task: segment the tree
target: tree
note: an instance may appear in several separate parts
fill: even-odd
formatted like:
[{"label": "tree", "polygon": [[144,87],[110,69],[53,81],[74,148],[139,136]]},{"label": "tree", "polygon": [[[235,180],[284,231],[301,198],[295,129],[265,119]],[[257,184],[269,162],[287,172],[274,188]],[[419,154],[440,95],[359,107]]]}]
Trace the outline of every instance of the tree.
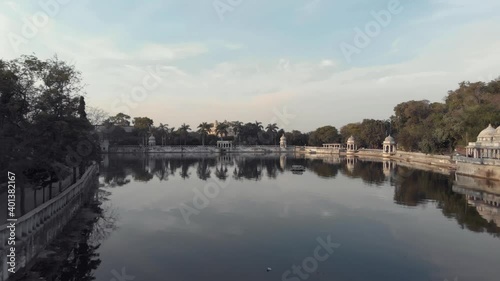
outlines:
[{"label": "tree", "polygon": [[87,114],[85,110],[86,108],[85,100],[83,96],[80,96],[79,100],[78,113],[79,117],[82,119],[87,119]]},{"label": "tree", "polygon": [[234,121],[230,123],[231,127],[232,125],[233,131],[237,137],[238,141],[239,144],[240,142],[240,136],[243,126],[243,122],[238,121]]},{"label": "tree", "polygon": [[109,114],[104,111],[105,110],[99,109],[101,108],[87,106],[86,109],[87,114],[87,118],[92,125],[101,125],[103,124],[105,120],[109,118]]},{"label": "tree", "polygon": [[178,130],[181,136],[183,137],[184,141],[184,145],[186,145],[186,139],[188,134],[188,130],[189,131],[191,130],[190,125],[188,125],[184,123],[183,123],[179,129]]},{"label": "tree", "polygon": [[151,119],[147,117],[134,117],[133,123],[134,125],[134,129],[145,132],[150,131],[154,123],[155,122]]},{"label": "tree", "polygon": [[117,126],[130,126],[130,116],[122,113],[118,113],[117,115],[113,116],[108,119],[109,123],[110,123]]},{"label": "tree", "polygon": [[271,123],[273,124],[268,124],[266,127],[267,132],[271,134],[273,138],[275,146],[276,144],[276,135],[277,131],[279,128],[276,123]]},{"label": "tree", "polygon": [[332,126],[324,126],[317,129],[313,132],[310,134],[309,141],[309,145],[316,146],[321,146],[322,144],[329,143],[336,143],[340,141],[340,136],[336,128]]},{"label": "tree", "polygon": [[256,127],[260,130],[264,129],[263,124],[262,126],[262,122],[256,121],[254,122],[256,123],[254,123]]},{"label": "tree", "polygon": [[213,124],[212,123],[202,122],[198,127],[198,132],[202,137],[202,145],[205,146],[205,138],[211,130],[213,126]]},{"label": "tree", "polygon": [[[34,56],[23,56],[17,59],[9,61],[0,60],[0,139],[2,143],[2,150],[0,162],[0,171],[13,170],[18,171],[22,198],[24,193],[24,187],[31,185],[44,187],[51,186],[54,182],[59,181],[67,176],[69,170],[73,170],[75,178],[77,169],[81,172],[90,162],[99,158],[99,150],[96,137],[93,133],[93,128],[86,118],[84,95],[80,72],[70,65],[56,57],[46,60],[41,60]],[[72,150],[77,150],[77,146],[81,147],[79,157],[70,157]],[[20,210],[24,209],[22,204]]]},{"label": "tree", "polygon": [[227,137],[228,131],[229,126],[227,122],[221,122],[216,125],[216,135],[219,135],[222,140],[223,136],[226,137]]},{"label": "tree", "polygon": [[162,146],[164,146],[166,142],[167,131],[168,129],[168,124],[164,124],[160,123],[159,127],[158,125],[158,130],[159,130],[162,143]]}]

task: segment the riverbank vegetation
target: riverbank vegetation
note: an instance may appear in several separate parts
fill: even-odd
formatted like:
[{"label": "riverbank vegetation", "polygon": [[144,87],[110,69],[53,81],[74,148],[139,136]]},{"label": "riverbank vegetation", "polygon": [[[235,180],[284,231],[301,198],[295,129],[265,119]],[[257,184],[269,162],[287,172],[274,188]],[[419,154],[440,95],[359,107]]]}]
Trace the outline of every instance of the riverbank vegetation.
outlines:
[{"label": "riverbank vegetation", "polygon": [[97,160],[99,150],[93,127],[87,119],[85,104],[85,94],[80,72],[70,65],[56,57],[45,60],[41,60],[34,56],[23,56],[17,59],[8,61],[0,60],[0,142],[1,152],[0,171],[5,174],[9,171],[16,173],[18,186],[32,185],[36,187],[45,187],[61,181],[73,173],[73,182],[82,173],[92,160]]}]

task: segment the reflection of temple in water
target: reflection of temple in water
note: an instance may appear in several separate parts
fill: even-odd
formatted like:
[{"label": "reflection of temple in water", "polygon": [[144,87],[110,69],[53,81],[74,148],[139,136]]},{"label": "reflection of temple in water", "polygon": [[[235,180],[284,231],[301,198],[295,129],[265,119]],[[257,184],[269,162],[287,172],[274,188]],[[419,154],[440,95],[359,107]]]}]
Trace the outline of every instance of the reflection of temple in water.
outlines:
[{"label": "reflection of temple in water", "polygon": [[338,157],[325,157],[323,160],[324,163],[331,164],[340,164],[342,162],[342,158]]},{"label": "reflection of temple in water", "polygon": [[218,163],[226,165],[232,165],[234,160],[233,161],[233,156],[228,154],[223,154],[225,155],[219,155],[217,161]]},{"label": "reflection of temple in water", "polygon": [[347,162],[346,166],[348,171],[351,172],[353,172],[355,167],[356,162],[357,164],[358,159],[355,157],[348,157],[346,158]]},{"label": "reflection of temple in water", "polygon": [[457,175],[453,187],[453,191],[457,193],[464,194],[466,197],[468,204],[475,207],[477,211],[483,218],[489,222],[492,221],[498,226],[500,226],[500,183],[486,180]]},{"label": "reflection of temple in water", "polygon": [[280,161],[279,159],[281,169],[283,169],[284,170],[286,166],[286,155],[284,154],[280,156]]},{"label": "reflection of temple in water", "polygon": [[394,162],[390,160],[384,160],[383,163],[383,172],[387,179],[388,178],[393,178],[394,176],[395,166],[396,166],[395,162]]}]

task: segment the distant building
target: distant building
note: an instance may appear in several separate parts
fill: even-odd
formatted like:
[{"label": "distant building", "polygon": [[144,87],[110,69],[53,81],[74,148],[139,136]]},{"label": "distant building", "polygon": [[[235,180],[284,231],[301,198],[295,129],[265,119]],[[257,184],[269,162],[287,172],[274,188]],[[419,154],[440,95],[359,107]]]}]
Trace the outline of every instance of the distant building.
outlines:
[{"label": "distant building", "polygon": [[351,154],[356,152],[357,151],[357,147],[356,142],[354,136],[352,136],[348,138],[347,143],[347,154]]},{"label": "distant building", "polygon": [[156,137],[155,139],[154,135],[151,134],[151,135],[148,140],[148,145],[151,146],[156,146]]},{"label": "distant building", "polygon": [[284,133],[280,139],[280,147],[283,148],[287,148],[287,143],[286,138]]},{"label": "distant building", "polygon": [[323,144],[323,148],[329,148],[338,150],[343,149],[344,149],[344,145],[339,143],[325,143],[327,144]]},{"label": "distant building", "polygon": [[496,129],[490,124],[487,128],[480,132],[477,138],[476,142],[470,142],[466,148],[466,157],[479,158],[500,159],[500,126]]},{"label": "distant building", "polygon": [[[235,137],[236,135],[234,131],[233,125],[232,127],[227,121],[223,121],[227,123],[228,123],[227,134],[228,137]],[[214,123],[213,122],[213,127],[211,129],[208,134],[211,135],[217,135],[216,131],[217,125],[221,123],[221,122],[218,121],[216,119]]]},{"label": "distant building", "polygon": [[389,135],[390,136],[386,137],[383,143],[383,155],[386,156],[395,155],[397,150],[397,146],[395,141],[393,137]]}]

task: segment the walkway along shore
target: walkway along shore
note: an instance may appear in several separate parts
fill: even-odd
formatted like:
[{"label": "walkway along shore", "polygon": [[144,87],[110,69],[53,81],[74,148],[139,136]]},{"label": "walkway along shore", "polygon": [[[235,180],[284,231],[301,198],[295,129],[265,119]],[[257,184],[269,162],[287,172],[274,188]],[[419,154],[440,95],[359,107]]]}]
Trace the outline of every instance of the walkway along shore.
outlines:
[{"label": "walkway along shore", "polygon": [[[97,186],[98,163],[95,163],[87,169],[80,179],[55,197],[20,217],[14,219],[15,221],[0,226],[0,260],[1,264],[0,271],[0,281],[4,281],[11,277],[13,271],[15,271],[14,277],[22,272],[37,256],[61,231],[66,224],[72,219],[75,214],[85,203],[92,194],[93,187]],[[15,258],[7,257],[11,252],[15,254]],[[9,261],[16,269],[10,268]],[[15,245],[10,241],[14,239]]]}]

